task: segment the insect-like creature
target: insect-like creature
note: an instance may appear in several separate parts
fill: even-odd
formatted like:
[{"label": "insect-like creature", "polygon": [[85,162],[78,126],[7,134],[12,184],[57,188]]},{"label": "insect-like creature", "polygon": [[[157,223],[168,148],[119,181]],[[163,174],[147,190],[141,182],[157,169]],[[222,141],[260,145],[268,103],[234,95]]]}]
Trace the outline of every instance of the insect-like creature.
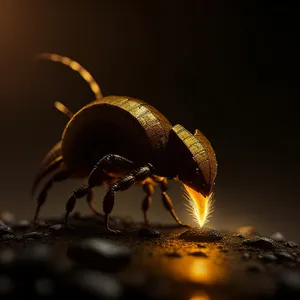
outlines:
[{"label": "insect-like creature", "polygon": [[126,190],[136,183],[142,184],[146,195],[142,203],[142,208],[145,223],[148,224],[147,212],[152,200],[154,185],[160,184],[163,204],[179,225],[186,226],[179,219],[174,210],[172,202],[167,193],[168,178],[180,181],[190,188],[206,197],[211,195],[217,170],[217,163],[214,151],[210,143],[198,129],[193,134],[179,124],[173,126],[163,114],[153,107],[145,102],[134,98],[122,96],[109,96],[103,97],[100,88],[90,73],[79,64],[67,57],[49,53],[43,53],[38,58],[63,63],[79,73],[89,84],[95,95],[96,100],[88,104],[74,114],[60,102],[55,102],[55,107],[70,118],[62,134],[61,140],[50,150],[41,163],[40,169],[34,181],[32,193],[36,191],[38,184],[49,175],[50,177],[42,189],[37,199],[37,207],[34,220],[36,221],[41,207],[45,202],[49,190],[54,182],[62,181],[68,178],[76,178],[87,179],[87,184],[82,185],[72,193],[66,205],[65,225],[74,207],[78,198],[86,197],[88,204],[95,214],[100,214],[93,205],[93,189],[103,184],[107,186],[103,202],[103,211],[105,219],[105,226],[108,231],[114,233],[119,231],[109,228],[109,216],[114,206],[116,192]]}]

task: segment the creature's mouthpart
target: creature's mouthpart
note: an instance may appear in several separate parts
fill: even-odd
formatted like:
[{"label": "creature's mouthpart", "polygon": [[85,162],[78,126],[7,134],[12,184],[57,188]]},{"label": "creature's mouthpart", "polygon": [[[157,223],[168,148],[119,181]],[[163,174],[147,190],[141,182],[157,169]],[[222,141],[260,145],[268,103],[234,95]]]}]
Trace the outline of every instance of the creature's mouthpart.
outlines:
[{"label": "creature's mouthpart", "polygon": [[190,213],[194,220],[199,226],[199,227],[203,227],[208,221],[210,216],[213,211],[213,206],[214,202],[213,197],[213,193],[211,193],[206,197],[196,191],[190,187],[183,183],[183,194],[185,197],[187,201],[186,205]]}]

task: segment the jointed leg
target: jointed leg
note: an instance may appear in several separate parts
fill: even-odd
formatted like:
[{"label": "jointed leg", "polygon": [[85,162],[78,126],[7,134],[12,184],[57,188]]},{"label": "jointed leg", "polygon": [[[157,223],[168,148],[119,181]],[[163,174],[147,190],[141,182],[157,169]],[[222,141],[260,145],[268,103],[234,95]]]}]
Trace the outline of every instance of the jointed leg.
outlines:
[{"label": "jointed leg", "polygon": [[126,190],[132,186],[133,184],[141,181],[146,179],[147,178],[152,174],[153,170],[153,168],[151,164],[149,164],[145,166],[140,168],[136,171],[122,178],[116,183],[109,187],[105,195],[103,203],[103,210],[105,214],[105,226],[108,231],[113,232],[119,232],[113,230],[109,228],[109,215],[111,212],[113,208],[115,201],[115,193],[118,191],[122,191]]},{"label": "jointed leg", "polygon": [[96,214],[100,214],[93,208],[92,202],[93,198],[92,197],[92,192],[90,193],[91,189],[100,183],[107,179],[107,173],[114,173],[121,172],[128,169],[132,168],[133,163],[125,158],[118,155],[109,154],[102,158],[95,166],[91,172],[89,176],[87,185],[83,185],[74,191],[67,203],[66,206],[65,224],[67,225],[68,217],[73,210],[76,204],[76,200],[83,197],[87,195],[87,200],[89,205]]},{"label": "jointed leg", "polygon": [[89,185],[82,185],[77,189],[75,190],[67,202],[66,207],[65,222],[65,226],[67,226],[67,223],[69,215],[73,210],[75,206],[76,202],[76,200],[81,198],[87,195],[90,189]]},{"label": "jointed leg", "polygon": [[[87,195],[87,198],[86,198],[88,205],[94,214],[99,215],[97,216],[103,217],[104,215],[97,210],[94,205],[94,191],[91,189],[90,189]],[[108,187],[113,184],[117,182],[119,180],[116,178],[110,178],[106,180],[105,179],[104,185]]]},{"label": "jointed leg", "polygon": [[37,205],[34,218],[34,224],[36,224],[40,210],[41,206],[45,203],[49,189],[52,187],[54,182],[59,182],[64,180],[68,178],[69,175],[67,170],[65,168],[61,168],[58,172],[49,179],[40,193],[37,199]]},{"label": "jointed leg", "polygon": [[162,194],[162,201],[164,205],[164,206],[171,214],[174,219],[179,225],[187,227],[191,227],[190,226],[182,223],[178,217],[174,209],[172,201],[170,197],[167,193],[168,188],[167,184],[168,184],[167,178],[153,177],[153,178],[155,181],[160,183],[160,186]]},{"label": "jointed leg", "polygon": [[146,195],[142,203],[142,208],[144,216],[144,220],[146,226],[147,224],[148,226],[149,222],[147,215],[147,212],[152,202],[152,195],[154,192],[154,188],[153,184],[149,182],[145,182],[143,185],[143,188],[146,194]]}]

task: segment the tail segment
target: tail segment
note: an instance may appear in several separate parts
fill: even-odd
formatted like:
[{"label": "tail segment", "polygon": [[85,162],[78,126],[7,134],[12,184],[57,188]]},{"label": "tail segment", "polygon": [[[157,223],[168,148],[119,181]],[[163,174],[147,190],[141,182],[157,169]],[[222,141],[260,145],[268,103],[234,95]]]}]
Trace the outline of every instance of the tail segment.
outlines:
[{"label": "tail segment", "polygon": [[95,79],[92,76],[84,67],[77,62],[73,60],[68,57],[52,53],[42,53],[37,56],[38,59],[47,60],[49,60],[54,62],[58,62],[63,64],[67,66],[73,70],[79,73],[84,80],[88,83],[95,96],[96,100],[100,100],[104,97],[99,86]]},{"label": "tail segment", "polygon": [[52,172],[56,170],[62,163],[63,161],[61,145],[63,143],[60,141],[48,152],[42,161],[40,165],[40,169],[34,180],[34,181],[31,192],[33,196],[39,183],[48,175]]}]

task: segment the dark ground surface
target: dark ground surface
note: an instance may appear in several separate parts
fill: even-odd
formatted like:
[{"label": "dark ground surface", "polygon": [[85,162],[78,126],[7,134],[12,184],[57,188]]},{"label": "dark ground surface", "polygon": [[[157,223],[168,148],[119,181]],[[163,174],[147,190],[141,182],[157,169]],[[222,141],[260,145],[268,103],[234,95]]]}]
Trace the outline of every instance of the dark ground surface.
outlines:
[{"label": "dark ground surface", "polygon": [[230,299],[300,299],[300,250],[296,244],[277,234],[272,239],[259,236],[253,228],[245,228],[235,233],[215,230],[207,228],[201,230],[182,228],[170,225],[154,224],[147,228],[133,222],[131,218],[113,218],[111,225],[124,231],[122,236],[111,236],[106,234],[100,217],[74,215],[70,218],[69,229],[61,225],[62,219],[40,221],[39,227],[35,228],[27,221],[0,222],[0,299],[21,299],[25,297],[44,299],[70,299],[80,297],[86,299],[184,299],[199,300]]}]

